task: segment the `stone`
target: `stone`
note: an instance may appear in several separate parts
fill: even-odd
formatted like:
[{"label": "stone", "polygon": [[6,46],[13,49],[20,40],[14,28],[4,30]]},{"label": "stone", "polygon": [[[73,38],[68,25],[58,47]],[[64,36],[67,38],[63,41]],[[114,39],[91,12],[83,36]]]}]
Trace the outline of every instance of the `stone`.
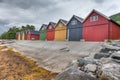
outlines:
[{"label": "stone", "polygon": [[92,72],[95,72],[97,67],[97,65],[93,64],[88,64],[85,66],[85,70]]},{"label": "stone", "polygon": [[114,53],[111,57],[113,61],[118,62],[120,63],[120,53]]},{"label": "stone", "polygon": [[74,68],[71,68],[63,72],[56,76],[55,80],[98,80],[96,78],[86,73]]},{"label": "stone", "polygon": [[107,44],[108,43],[104,43],[103,48],[111,49],[112,50],[117,50],[115,51],[120,50],[120,47]]},{"label": "stone", "polygon": [[87,57],[85,58],[80,58],[78,61],[78,66],[80,67],[84,66],[88,64],[97,64],[97,60],[96,60],[92,58]]},{"label": "stone", "polygon": [[120,47],[120,42],[119,44],[114,43],[114,44],[111,45],[115,46]]},{"label": "stone", "polygon": [[106,58],[110,57],[112,53],[98,53],[94,55],[94,59],[97,59]]},{"label": "stone", "polygon": [[111,63],[107,63],[109,64],[104,64],[102,67],[102,73],[101,77],[104,78],[106,77],[110,79],[107,80],[120,80],[120,65],[119,64]]}]

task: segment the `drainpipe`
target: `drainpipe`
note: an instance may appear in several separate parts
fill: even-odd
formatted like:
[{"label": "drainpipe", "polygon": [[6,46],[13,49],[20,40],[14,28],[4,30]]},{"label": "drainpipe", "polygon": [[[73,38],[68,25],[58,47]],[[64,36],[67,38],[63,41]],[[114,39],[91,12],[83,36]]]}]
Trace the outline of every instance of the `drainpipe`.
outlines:
[{"label": "drainpipe", "polygon": [[110,21],[109,19],[108,26],[108,41],[110,38]]}]

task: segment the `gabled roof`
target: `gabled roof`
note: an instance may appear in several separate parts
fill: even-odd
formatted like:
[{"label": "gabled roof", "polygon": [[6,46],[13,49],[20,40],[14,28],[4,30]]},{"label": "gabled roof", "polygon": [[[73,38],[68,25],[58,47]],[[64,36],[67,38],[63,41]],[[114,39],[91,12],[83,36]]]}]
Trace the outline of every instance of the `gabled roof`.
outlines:
[{"label": "gabled roof", "polygon": [[16,32],[16,35],[20,33],[21,32]]},{"label": "gabled roof", "polygon": [[72,16],[74,17],[81,22],[85,21],[84,20],[84,19],[75,15]]},{"label": "gabled roof", "polygon": [[62,21],[65,25],[69,22],[68,21],[61,19],[59,20]]},{"label": "gabled roof", "polygon": [[35,34],[39,35],[41,33],[38,31],[32,31],[34,30],[30,31],[29,30],[30,34]]},{"label": "gabled roof", "polygon": [[68,25],[70,21],[74,18],[75,18],[82,23],[84,20],[84,19],[75,15],[74,14],[67,24]]},{"label": "gabled roof", "polygon": [[56,24],[57,23],[51,22],[50,21],[47,27],[47,29],[50,24],[53,25],[51,26],[55,28]]},{"label": "gabled roof", "polygon": [[49,23],[54,27],[55,27],[56,23],[52,22]]},{"label": "gabled roof", "polygon": [[46,30],[47,27],[47,24],[42,24],[41,29],[40,27],[39,32],[44,26]]},{"label": "gabled roof", "polygon": [[85,22],[90,15],[94,12],[102,16],[108,20],[109,20],[119,26],[120,26],[120,25],[105,15],[98,11],[94,9],[88,14],[88,15],[83,22]]},{"label": "gabled roof", "polygon": [[55,26],[56,27],[59,23],[60,22],[61,22],[65,25],[67,25],[68,21],[61,19],[59,19],[59,20]]},{"label": "gabled roof", "polygon": [[88,14],[88,15],[83,22],[85,22],[90,15],[94,12],[100,15],[109,20],[110,20],[110,18],[98,11],[94,9]]}]

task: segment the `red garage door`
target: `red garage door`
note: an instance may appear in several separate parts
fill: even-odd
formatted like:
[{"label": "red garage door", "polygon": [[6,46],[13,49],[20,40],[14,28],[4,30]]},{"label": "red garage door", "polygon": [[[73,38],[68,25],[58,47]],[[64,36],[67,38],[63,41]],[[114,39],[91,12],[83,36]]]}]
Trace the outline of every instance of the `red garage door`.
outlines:
[{"label": "red garage door", "polygon": [[86,41],[105,41],[103,40],[108,39],[108,25],[100,25],[96,26],[84,27],[83,32],[83,37],[85,40]]},{"label": "red garage door", "polygon": [[47,40],[53,41],[51,40],[54,40],[54,33],[56,32],[52,31],[47,31],[47,36],[46,34]]}]

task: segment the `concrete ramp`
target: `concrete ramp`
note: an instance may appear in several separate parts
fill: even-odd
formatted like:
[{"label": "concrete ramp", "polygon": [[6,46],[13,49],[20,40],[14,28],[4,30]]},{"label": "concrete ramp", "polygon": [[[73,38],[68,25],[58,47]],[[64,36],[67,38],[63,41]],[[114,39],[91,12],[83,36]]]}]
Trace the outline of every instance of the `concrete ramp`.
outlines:
[{"label": "concrete ramp", "polygon": [[64,70],[70,66],[71,66],[73,62],[74,62],[81,57],[84,57],[89,56],[93,57],[93,55],[101,50],[103,43],[101,42],[68,42],[60,41],[62,42],[58,41],[15,41],[15,43],[8,45],[14,48],[21,53],[21,54],[26,56],[36,61],[39,66],[43,67],[48,70],[55,72],[60,72]]}]

